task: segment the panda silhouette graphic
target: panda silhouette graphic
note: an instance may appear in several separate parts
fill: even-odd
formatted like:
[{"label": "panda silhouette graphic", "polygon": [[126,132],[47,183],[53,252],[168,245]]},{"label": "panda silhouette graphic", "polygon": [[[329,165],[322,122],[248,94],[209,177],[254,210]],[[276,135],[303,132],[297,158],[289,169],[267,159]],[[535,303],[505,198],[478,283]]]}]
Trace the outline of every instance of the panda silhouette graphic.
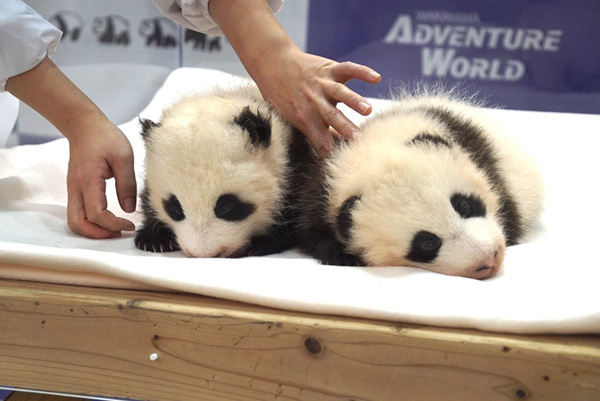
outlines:
[{"label": "panda silhouette graphic", "polygon": [[84,19],[78,14],[69,10],[63,10],[58,12],[49,18],[49,22],[50,22],[63,32],[63,36],[61,37],[61,41],[66,41],[68,40],[73,42],[78,41],[84,28]]},{"label": "panda silhouette graphic", "polygon": [[221,37],[209,35],[191,30],[185,28],[184,39],[184,43],[193,42],[193,49],[200,49],[198,50],[213,52],[211,51],[221,52]]},{"label": "panda silhouette graphic", "polygon": [[177,47],[178,26],[172,21],[165,17],[157,17],[142,20],[139,27],[138,33],[146,39],[146,46],[155,46],[161,48]]},{"label": "panda silhouette graphic", "polygon": [[130,29],[129,22],[123,17],[116,15],[109,15],[107,16],[94,18],[92,30],[97,37],[100,43],[115,45],[130,45]]}]

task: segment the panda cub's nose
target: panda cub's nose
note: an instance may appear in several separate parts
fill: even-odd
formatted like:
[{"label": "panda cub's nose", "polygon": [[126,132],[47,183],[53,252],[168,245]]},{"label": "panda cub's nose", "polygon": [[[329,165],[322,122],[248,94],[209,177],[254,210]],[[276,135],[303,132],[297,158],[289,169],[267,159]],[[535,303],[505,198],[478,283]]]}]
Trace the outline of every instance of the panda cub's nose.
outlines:
[{"label": "panda cub's nose", "polygon": [[493,270],[497,263],[498,253],[498,251],[495,251],[493,255],[492,255],[481,265],[474,270],[478,273],[481,273],[489,270]]}]

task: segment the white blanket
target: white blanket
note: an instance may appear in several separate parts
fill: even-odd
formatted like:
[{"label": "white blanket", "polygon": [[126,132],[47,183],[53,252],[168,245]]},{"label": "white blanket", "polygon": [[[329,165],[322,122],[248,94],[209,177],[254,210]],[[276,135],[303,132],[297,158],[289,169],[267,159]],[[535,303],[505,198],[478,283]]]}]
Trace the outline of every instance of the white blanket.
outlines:
[{"label": "white blanket", "polygon": [[[187,259],[179,252],[160,255],[135,250],[132,233],[115,240],[90,240],[71,233],[66,226],[66,195],[65,182],[68,148],[64,139],[47,144],[0,150],[0,277],[86,285],[134,288],[158,288],[195,293],[291,310],[381,319],[402,322],[520,333],[600,333],[600,259],[596,253],[599,238],[600,212],[597,186],[600,169],[600,115],[585,115],[498,110],[485,110],[491,117],[500,121],[537,159],[547,182],[547,205],[542,224],[527,242],[508,249],[503,267],[497,276],[485,281],[446,276],[408,267],[370,268],[322,266],[314,260],[294,251],[272,256],[237,259]],[[157,120],[163,108],[184,93],[234,81],[235,77],[216,71],[197,69],[175,70],[141,116]],[[134,145],[139,183],[141,188],[144,152],[136,120],[120,126]],[[109,193],[109,208],[115,212],[120,209],[112,189]],[[384,107],[386,102],[373,100],[375,108]],[[128,216],[139,224],[141,215]],[[360,117],[343,109],[357,122]]]}]

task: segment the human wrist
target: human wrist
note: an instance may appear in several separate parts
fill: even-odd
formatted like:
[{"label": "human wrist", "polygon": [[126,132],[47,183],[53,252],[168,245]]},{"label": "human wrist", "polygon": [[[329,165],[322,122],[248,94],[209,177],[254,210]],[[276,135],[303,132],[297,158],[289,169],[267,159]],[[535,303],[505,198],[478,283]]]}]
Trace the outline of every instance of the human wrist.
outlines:
[{"label": "human wrist", "polygon": [[257,80],[263,71],[271,69],[273,64],[285,59],[281,54],[297,47],[274,17],[266,1],[262,0],[210,0],[209,5],[209,11],[213,19],[220,27],[235,51],[238,57],[252,78]]},{"label": "human wrist", "polygon": [[282,69],[285,70],[295,67],[289,64],[297,60],[297,55],[303,52],[290,40],[271,40],[270,44],[262,46],[257,50],[247,55],[243,60],[240,58],[244,66],[249,74],[259,85],[266,80],[272,80],[274,75],[280,73]]},{"label": "human wrist", "polygon": [[108,120],[104,114],[95,106],[86,105],[81,108],[72,112],[68,117],[64,118],[59,122],[55,122],[55,125],[59,131],[63,134],[72,145],[82,141],[86,142],[86,137],[102,132],[98,128],[106,124]]},{"label": "human wrist", "polygon": [[81,135],[81,132],[92,131],[96,125],[105,123],[106,118],[100,109],[78,88],[70,81],[50,59],[46,58],[31,70],[8,79],[6,87],[8,91],[42,115],[66,137],[70,140]]}]

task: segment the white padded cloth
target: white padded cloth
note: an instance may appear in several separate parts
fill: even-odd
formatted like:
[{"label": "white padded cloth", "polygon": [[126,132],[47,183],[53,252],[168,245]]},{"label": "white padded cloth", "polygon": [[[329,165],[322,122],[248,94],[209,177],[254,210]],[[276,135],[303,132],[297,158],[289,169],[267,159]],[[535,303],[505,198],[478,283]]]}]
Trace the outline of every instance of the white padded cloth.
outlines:
[{"label": "white padded cloth", "polygon": [[[90,240],[71,233],[66,224],[66,199],[65,178],[68,155],[67,140],[58,140],[47,144],[0,150],[0,277],[88,285],[136,288],[161,287],[292,310],[382,319],[399,322],[521,333],[600,333],[600,259],[596,255],[600,211],[596,186],[600,163],[597,151],[600,147],[600,115],[586,115],[486,109],[486,114],[497,120],[527,148],[539,163],[547,183],[548,198],[542,224],[526,243],[508,248],[503,268],[495,278],[483,281],[446,276],[408,267],[369,268],[322,266],[314,260],[295,251],[270,256],[235,259],[188,259],[180,252],[159,255],[136,250],[132,234],[110,240]],[[180,69],[173,72],[141,116],[157,120],[163,108],[188,90],[207,90],[215,84],[229,83],[238,79],[222,72],[199,69]],[[141,175],[144,152],[135,120],[120,126],[130,139],[135,150],[137,172]],[[120,211],[112,189],[109,194],[109,209]],[[385,107],[386,101],[373,100],[374,109]],[[347,113],[358,122],[359,116]],[[141,216],[134,215],[138,224]]]}]

